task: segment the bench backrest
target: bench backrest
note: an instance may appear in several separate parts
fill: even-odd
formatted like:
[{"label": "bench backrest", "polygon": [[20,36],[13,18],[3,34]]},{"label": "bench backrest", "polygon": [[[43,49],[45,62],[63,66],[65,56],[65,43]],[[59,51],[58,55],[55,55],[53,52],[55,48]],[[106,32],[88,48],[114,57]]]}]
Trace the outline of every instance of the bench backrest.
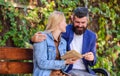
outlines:
[{"label": "bench backrest", "polygon": [[25,74],[32,73],[33,69],[33,65],[32,61],[33,57],[33,50],[32,49],[18,48],[14,48],[4,47],[0,47],[0,74]]}]

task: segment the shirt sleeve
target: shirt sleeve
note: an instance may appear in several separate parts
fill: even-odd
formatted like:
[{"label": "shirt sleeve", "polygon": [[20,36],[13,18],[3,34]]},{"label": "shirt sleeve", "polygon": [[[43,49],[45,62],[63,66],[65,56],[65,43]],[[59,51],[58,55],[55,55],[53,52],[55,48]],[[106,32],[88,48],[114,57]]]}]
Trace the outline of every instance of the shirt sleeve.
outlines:
[{"label": "shirt sleeve", "polygon": [[91,45],[91,49],[89,50],[93,53],[94,57],[94,60],[92,61],[88,61],[88,63],[90,66],[94,66],[95,65],[97,60],[96,53],[96,35],[94,35]]}]

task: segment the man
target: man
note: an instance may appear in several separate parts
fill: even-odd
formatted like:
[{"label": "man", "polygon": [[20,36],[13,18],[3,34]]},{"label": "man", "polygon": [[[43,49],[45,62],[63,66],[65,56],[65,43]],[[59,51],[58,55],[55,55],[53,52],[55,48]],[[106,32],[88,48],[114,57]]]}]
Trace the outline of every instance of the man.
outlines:
[{"label": "man", "polygon": [[[62,36],[67,42],[67,50],[75,50],[84,56],[83,57],[82,59],[78,59],[75,64],[70,65],[66,71],[67,72],[73,76],[95,76],[95,73],[88,67],[91,66],[95,65],[96,61],[96,45],[95,47],[96,41],[96,37],[95,33],[94,33],[86,28],[88,27],[87,23],[88,25],[88,9],[84,7],[79,7],[75,9],[73,16],[73,24],[69,24],[66,29],[66,32],[62,34]],[[33,36],[32,39],[33,42],[37,42],[45,39],[45,36],[43,36],[37,33],[36,36]],[[43,38],[39,40],[39,38],[35,37],[40,35]]]}]

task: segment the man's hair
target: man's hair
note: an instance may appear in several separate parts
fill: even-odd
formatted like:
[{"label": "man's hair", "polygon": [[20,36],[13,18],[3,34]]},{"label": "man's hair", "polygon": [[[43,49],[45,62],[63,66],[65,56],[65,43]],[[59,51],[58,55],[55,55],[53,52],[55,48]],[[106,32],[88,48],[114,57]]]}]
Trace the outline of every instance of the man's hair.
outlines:
[{"label": "man's hair", "polygon": [[85,17],[86,16],[87,18],[88,14],[88,9],[84,7],[78,7],[72,12],[74,12],[74,16],[77,16],[79,18]]}]

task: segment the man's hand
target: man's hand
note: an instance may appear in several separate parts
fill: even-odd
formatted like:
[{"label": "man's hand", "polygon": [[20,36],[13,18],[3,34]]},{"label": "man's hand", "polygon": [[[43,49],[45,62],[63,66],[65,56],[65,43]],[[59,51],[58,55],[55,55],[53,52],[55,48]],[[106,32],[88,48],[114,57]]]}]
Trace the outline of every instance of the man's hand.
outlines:
[{"label": "man's hand", "polygon": [[94,56],[92,52],[87,52],[89,53],[85,53],[83,56],[86,60],[91,61],[95,60],[94,59]]},{"label": "man's hand", "polygon": [[41,42],[46,39],[46,36],[40,32],[35,33],[31,38],[31,41],[34,42]]}]

